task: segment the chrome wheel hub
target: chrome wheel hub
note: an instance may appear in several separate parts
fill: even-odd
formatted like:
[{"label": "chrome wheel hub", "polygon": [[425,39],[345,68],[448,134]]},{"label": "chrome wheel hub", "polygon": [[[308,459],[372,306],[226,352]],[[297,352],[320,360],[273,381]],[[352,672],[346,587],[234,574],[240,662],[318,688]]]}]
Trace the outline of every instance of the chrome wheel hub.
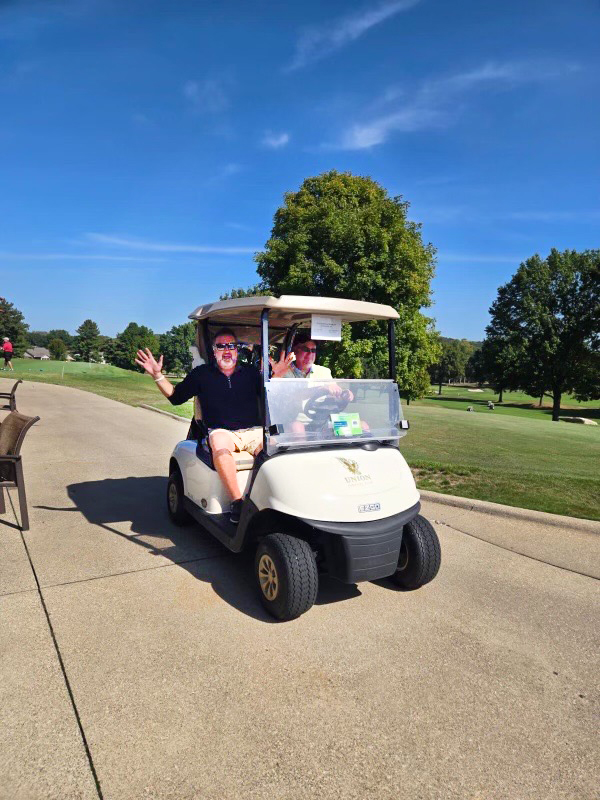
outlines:
[{"label": "chrome wheel hub", "polygon": [[277,571],[274,563],[271,557],[267,554],[263,554],[260,559],[259,563],[258,572],[261,589],[267,600],[272,601],[277,597],[279,585]]}]

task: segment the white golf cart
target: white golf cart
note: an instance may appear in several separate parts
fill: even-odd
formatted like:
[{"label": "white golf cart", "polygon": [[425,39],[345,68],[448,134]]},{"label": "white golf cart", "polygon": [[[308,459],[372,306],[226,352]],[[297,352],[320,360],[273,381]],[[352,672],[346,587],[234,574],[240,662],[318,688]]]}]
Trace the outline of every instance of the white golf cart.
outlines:
[{"label": "white golf cart", "polygon": [[[420,515],[419,494],[410,470],[398,447],[399,439],[407,433],[408,422],[403,419],[395,373],[394,321],[399,316],[392,307],[366,302],[319,297],[259,296],[216,302],[197,308],[189,317],[197,321],[197,346],[204,361],[213,361],[211,337],[218,328],[233,328],[239,341],[240,359],[262,370],[263,451],[255,459],[247,452],[235,454],[239,487],[244,499],[239,525],[229,522],[229,499],[214,468],[198,403],[187,440],[177,444],[170,459],[167,498],[170,519],[181,525],[195,520],[232,551],[256,548],[255,572],[262,603],[279,620],[290,620],[307,611],[316,600],[320,571],[349,584],[388,577],[402,589],[417,589],[432,580],[438,572],[441,557],[439,541],[431,524]],[[320,380],[269,378],[269,349],[278,344],[289,353],[298,330],[308,330],[312,339],[338,338],[341,324],[371,320],[388,320],[389,380]]]}]

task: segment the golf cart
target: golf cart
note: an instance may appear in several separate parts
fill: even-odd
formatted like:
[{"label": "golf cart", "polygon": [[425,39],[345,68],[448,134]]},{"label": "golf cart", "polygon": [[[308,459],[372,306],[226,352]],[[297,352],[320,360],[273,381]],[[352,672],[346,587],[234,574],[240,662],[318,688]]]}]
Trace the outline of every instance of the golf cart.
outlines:
[{"label": "golf cart", "polygon": [[[394,320],[399,316],[393,308],[375,303],[320,297],[282,296],[257,296],[217,302],[198,307],[189,317],[197,322],[197,347],[204,362],[213,362],[212,337],[219,328],[234,329],[238,340],[239,359],[261,370],[262,395],[263,451],[255,457],[245,452],[234,454],[239,487],[244,498],[240,521],[236,526],[229,521],[229,499],[213,465],[198,400],[187,440],[177,444],[170,458],[167,497],[169,516],[178,525],[196,521],[233,552],[255,548],[255,574],[263,606],[276,618],[289,621],[307,611],[316,600],[319,573],[326,573],[343,582],[354,583],[389,577],[399,588],[416,589],[431,581],[438,572],[441,557],[439,541],[431,524],[420,515],[419,494],[410,470],[398,447],[400,438],[406,434],[409,423],[403,419],[395,372]],[[298,330],[308,330],[311,339],[340,339],[341,324],[370,320],[387,320],[389,351],[389,380],[338,379],[323,381],[298,378],[270,378],[269,356],[276,345],[289,353]]]}]

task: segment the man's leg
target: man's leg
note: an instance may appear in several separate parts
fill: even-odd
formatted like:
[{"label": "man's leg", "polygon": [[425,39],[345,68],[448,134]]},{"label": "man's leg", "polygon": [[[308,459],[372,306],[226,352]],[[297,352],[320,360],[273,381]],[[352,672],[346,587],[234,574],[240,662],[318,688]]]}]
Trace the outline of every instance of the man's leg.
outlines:
[{"label": "man's leg", "polygon": [[218,474],[228,493],[233,501],[241,499],[241,495],[237,480],[237,472],[235,462],[232,454],[236,449],[233,437],[224,430],[219,430],[210,434],[209,441],[212,453],[214,465]]}]

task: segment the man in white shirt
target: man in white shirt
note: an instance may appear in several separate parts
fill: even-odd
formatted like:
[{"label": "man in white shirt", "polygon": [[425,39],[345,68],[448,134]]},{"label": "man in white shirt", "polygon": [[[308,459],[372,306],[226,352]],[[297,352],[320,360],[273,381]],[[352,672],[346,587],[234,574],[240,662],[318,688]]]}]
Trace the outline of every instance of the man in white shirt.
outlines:
[{"label": "man in white shirt", "polygon": [[290,364],[287,370],[281,377],[286,378],[299,378],[319,380],[333,380],[331,372],[329,368],[315,364],[316,354],[317,350],[315,342],[306,335],[302,334],[296,336],[293,347],[293,352],[296,360]]}]

